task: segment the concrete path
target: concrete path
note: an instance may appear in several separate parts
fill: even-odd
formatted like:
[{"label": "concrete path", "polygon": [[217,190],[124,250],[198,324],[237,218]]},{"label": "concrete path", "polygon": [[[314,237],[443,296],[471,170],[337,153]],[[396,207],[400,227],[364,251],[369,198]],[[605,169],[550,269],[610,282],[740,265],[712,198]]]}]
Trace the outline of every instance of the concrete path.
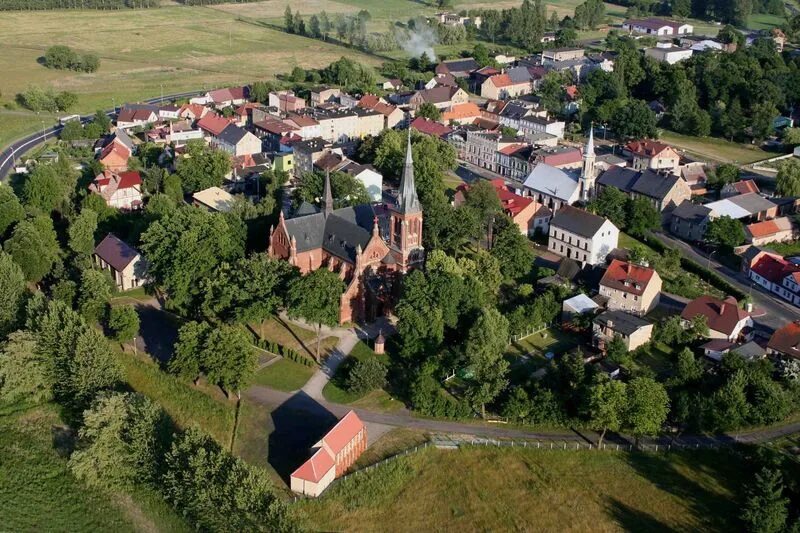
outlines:
[{"label": "concrete path", "polygon": [[320,401],[324,400],[322,393],[325,386],[335,374],[338,368],[348,355],[353,348],[357,343],[359,339],[354,329],[347,329],[335,333],[339,337],[339,341],[336,346],[325,359],[320,367],[303,387],[302,391],[315,400]]}]

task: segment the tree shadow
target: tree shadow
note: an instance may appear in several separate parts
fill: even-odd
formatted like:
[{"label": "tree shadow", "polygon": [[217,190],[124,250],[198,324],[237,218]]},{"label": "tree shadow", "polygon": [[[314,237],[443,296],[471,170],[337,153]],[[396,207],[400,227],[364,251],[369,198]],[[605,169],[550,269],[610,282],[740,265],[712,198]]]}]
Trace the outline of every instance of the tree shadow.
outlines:
[{"label": "tree shadow", "polygon": [[291,474],[306,460],[310,457],[310,448],[320,440],[338,421],[338,417],[301,390],[271,412],[274,429],[268,438],[268,462],[288,485]]},{"label": "tree shadow", "polygon": [[305,343],[294,331],[284,319],[278,315],[275,315],[275,320],[285,328],[286,330],[298,343],[308,354],[310,357],[315,358],[315,353],[317,352],[311,350]]},{"label": "tree shadow", "polygon": [[178,335],[178,329],[171,317],[162,311],[146,304],[136,304],[134,308],[139,316],[140,322],[139,336],[143,345],[143,349],[161,365],[166,365],[172,355]]},{"label": "tree shadow", "polygon": [[608,511],[610,515],[620,526],[624,531],[641,531],[654,532],[659,531],[668,532],[677,531],[677,530],[665,524],[651,515],[643,511],[631,507],[614,498],[610,498],[607,502]]}]

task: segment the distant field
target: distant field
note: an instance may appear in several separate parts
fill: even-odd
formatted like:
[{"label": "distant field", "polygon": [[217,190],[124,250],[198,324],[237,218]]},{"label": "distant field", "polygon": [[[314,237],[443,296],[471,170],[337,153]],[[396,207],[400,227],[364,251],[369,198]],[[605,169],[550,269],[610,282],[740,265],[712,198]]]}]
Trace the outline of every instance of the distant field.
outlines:
[{"label": "distant field", "polygon": [[[378,63],[373,57],[342,47],[269,29],[249,22],[239,21],[234,14],[202,7],[176,7],[148,10],[104,11],[87,10],[34,12],[4,12],[0,20],[0,72],[0,104],[11,105],[16,94],[32,84],[73,91],[79,95],[78,112],[88,112],[126,102],[167,94],[264,79],[299,65],[305,67],[322,67],[345,54],[367,64]],[[38,64],[37,60],[50,45],[66,44],[81,52],[92,52],[101,57],[101,66],[98,72],[90,74],[50,70]],[[40,127],[41,117],[53,121],[51,116],[40,117],[20,110],[16,115],[0,107],[0,145]]]},{"label": "distant field", "polygon": [[302,502],[301,507],[310,517],[312,529],[359,531],[661,531],[731,531],[739,529],[736,497],[741,479],[735,461],[722,459],[719,451],[662,455],[586,452],[540,452],[515,448],[478,448],[449,451],[430,449],[408,457],[393,474],[381,477],[382,467],[346,481],[351,486],[337,486],[317,500]]},{"label": "distant field", "polygon": [[730,142],[722,139],[706,137],[702,138],[682,135],[664,130],[660,136],[661,140],[675,147],[686,151],[693,155],[698,156],[702,159],[726,163],[735,162],[739,164],[746,164],[772,157],[771,154],[755,146]]}]

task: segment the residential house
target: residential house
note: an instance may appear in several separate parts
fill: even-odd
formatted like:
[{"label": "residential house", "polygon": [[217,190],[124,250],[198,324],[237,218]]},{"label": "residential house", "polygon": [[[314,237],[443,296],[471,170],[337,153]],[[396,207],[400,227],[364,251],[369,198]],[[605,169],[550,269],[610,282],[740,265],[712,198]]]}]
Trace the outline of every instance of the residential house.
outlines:
[{"label": "residential house", "polygon": [[342,170],[352,162],[345,156],[339,148],[329,149],[314,162],[314,169],[324,172],[337,172]]},{"label": "residential house", "polygon": [[679,175],[689,186],[693,195],[700,196],[705,195],[707,191],[706,187],[707,177],[703,162],[689,162],[679,167]]},{"label": "residential house", "polygon": [[754,341],[742,343],[736,343],[728,341],[724,339],[713,339],[699,347],[703,350],[705,356],[713,361],[720,362],[725,354],[733,352],[748,361],[753,361],[764,358],[767,352],[765,349]]},{"label": "residential house", "polygon": [[472,58],[462,58],[460,59],[441,61],[435,68],[435,74],[449,74],[457,78],[468,78],[473,71],[480,69],[480,65]]},{"label": "residential house", "polygon": [[526,67],[515,67],[503,73],[493,75],[484,80],[480,86],[480,93],[482,97],[497,100],[504,100],[532,93],[538,86],[542,77],[533,70]]},{"label": "residential house", "polygon": [[592,334],[592,344],[604,353],[609,343],[615,338],[620,338],[628,351],[632,351],[650,341],[653,331],[653,324],[637,316],[618,310],[608,310],[599,314],[593,321]]},{"label": "residential house", "polygon": [[579,200],[581,196],[580,176],[578,172],[559,169],[543,163],[538,163],[533,168],[523,183],[523,188],[525,196],[533,197],[537,202],[556,212],[565,206],[571,205]]},{"label": "residential house", "polygon": [[764,244],[775,242],[786,242],[795,240],[798,236],[797,229],[789,217],[780,217],[774,219],[750,224],[745,227],[746,242],[755,246],[760,246]]},{"label": "residential house", "polygon": [[479,16],[470,17],[461,15],[456,13],[445,12],[435,13],[436,20],[441,24],[451,26],[464,26],[471,25],[480,28],[483,19]]},{"label": "residential house", "polygon": [[521,183],[530,173],[532,168],[531,162],[533,149],[531,145],[524,143],[516,143],[504,147],[498,150],[496,154],[496,172],[502,176]]},{"label": "residential house", "polygon": [[468,103],[455,105],[451,107],[451,109],[443,112],[440,121],[444,124],[468,124],[472,123],[477,119],[481,117],[481,111],[475,103],[469,102]]},{"label": "residential house", "polygon": [[383,177],[372,165],[364,164],[360,164],[350,161],[340,170],[352,176],[364,185],[370,198],[374,202],[380,202],[383,198]]},{"label": "residential house", "polygon": [[760,193],[760,190],[754,180],[742,180],[732,183],[728,183],[723,186],[720,191],[720,197],[724,199],[734,196],[751,193]]},{"label": "residential house", "polygon": [[733,342],[742,337],[748,340],[752,335],[753,320],[750,313],[740,308],[736,299],[731,296],[721,300],[709,295],[703,295],[689,302],[680,315],[683,322],[687,326],[697,316],[705,316],[709,331],[707,337],[711,339],[724,339]]},{"label": "residential house", "polygon": [[469,86],[471,91],[480,94],[483,83],[491,77],[502,73],[502,71],[497,68],[489,66],[486,66],[471,73],[469,81]]},{"label": "residential house", "polygon": [[325,103],[334,102],[341,96],[342,92],[339,88],[325,86],[321,86],[310,89],[310,102],[312,107],[318,106]]},{"label": "residential house", "polygon": [[141,208],[142,204],[141,177],[138,171],[113,172],[109,170],[104,170],[101,174],[97,175],[88,188],[91,193],[100,195],[106,202],[109,207],[129,210]]},{"label": "residential house", "polygon": [[680,155],[670,146],[656,141],[648,140],[629,142],[624,148],[624,152],[632,157],[632,168],[636,170],[652,169],[653,170],[666,170],[677,173],[680,165]]},{"label": "residential house", "polygon": [[350,467],[367,447],[367,431],[365,425],[352,409],[318,442],[313,447],[311,457],[290,475],[290,486],[292,491],[312,497],[317,497],[337,478],[345,474]]},{"label": "residential house", "polygon": [[249,96],[249,87],[242,86],[214,90],[206,93],[206,97],[217,109],[233,106],[243,105],[247,100]]},{"label": "residential house", "polygon": [[459,87],[458,82],[456,78],[450,74],[435,74],[428,82],[424,84],[424,89],[431,89],[438,86]]},{"label": "residential house", "polygon": [[565,122],[563,121],[535,116],[525,116],[519,122],[518,132],[526,137],[530,142],[535,144],[535,136],[542,134],[552,135],[557,139],[564,139]]},{"label": "residential house", "polygon": [[264,108],[263,104],[256,102],[247,102],[239,106],[234,111],[234,115],[236,119],[235,125],[242,127],[250,126],[253,122],[253,110]]},{"label": "residential house", "polygon": [[409,107],[413,110],[415,110],[425,103],[429,103],[441,110],[445,110],[450,108],[455,105],[467,103],[469,99],[468,95],[463,89],[459,88],[443,86],[438,86],[431,89],[426,89],[418,91],[409,99]]},{"label": "residential house", "polygon": [[178,112],[178,118],[187,119],[193,121],[200,119],[211,110],[209,108],[203,105],[199,104],[188,103],[181,106]]},{"label": "residential house", "polygon": [[604,263],[609,253],[618,246],[619,230],[615,225],[608,220],[578,208],[567,205],[556,212],[550,222],[549,229],[548,250],[553,253],[576,261],[583,264],[596,265]]},{"label": "residential house", "polygon": [[[114,172],[126,171],[128,168],[128,161],[132,154],[131,150],[127,148],[124,144],[118,142],[112,141],[105,146],[98,155],[98,160],[104,169]],[[121,132],[124,130],[117,130]]]},{"label": "residential house", "polygon": [[[521,233],[527,236],[532,236],[538,231],[545,234],[548,229],[548,222],[552,215],[552,212],[529,197],[525,197],[514,193],[502,179],[495,179],[490,182],[495,188],[503,211],[519,228]],[[466,184],[462,184],[457,188],[453,203],[457,207],[465,203],[470,186]]]},{"label": "residential house", "polygon": [[93,260],[95,265],[102,269],[110,272],[117,289],[123,291],[139,287],[147,278],[147,267],[146,263],[138,251],[114,235],[110,233],[94,248]]},{"label": "residential house", "polygon": [[306,108],[306,103],[304,99],[297,96],[291,91],[287,90],[270,92],[268,96],[268,103],[270,107],[273,107],[284,113],[296,113]]},{"label": "residential house", "polygon": [[644,51],[644,55],[654,59],[657,61],[673,65],[681,61],[687,60],[692,56],[694,52],[692,48],[684,48],[676,46],[671,43],[657,43],[657,47],[646,48]]},{"label": "residential house", "polygon": [[373,95],[364,95],[359,102],[358,106],[365,109],[370,109],[383,115],[384,118],[383,129],[391,129],[396,127],[402,123],[405,119],[405,114],[402,109],[386,102]]},{"label": "residential house", "polygon": [[[330,142],[343,142],[362,137],[364,130],[361,126],[361,112],[367,112],[359,108],[347,109],[331,107],[327,108],[309,108],[304,111],[305,116],[311,117],[319,123],[320,137]],[[372,131],[380,125],[382,129],[383,119],[375,114],[369,114]]]},{"label": "residential house", "polygon": [[237,156],[250,155],[262,152],[262,141],[257,137],[248,131],[234,124],[229,124],[220,134],[212,139],[212,145],[213,145],[229,153],[233,156]]},{"label": "residential house", "polygon": [[800,306],[800,266],[793,264],[777,254],[763,252],[758,254],[754,260],[747,265],[743,266],[743,269],[750,279],[765,289],[777,295],[796,306]]},{"label": "residential house", "polygon": [[767,346],[767,350],[770,355],[774,357],[788,359],[800,359],[800,321],[796,320],[783,326],[775,331],[769,340]]},{"label": "residential house", "polygon": [[403,86],[403,81],[397,78],[393,78],[385,81],[380,85],[382,89],[387,90],[391,90],[395,91],[400,90]]},{"label": "residential house", "polygon": [[210,142],[215,138],[221,135],[224,130],[234,122],[234,119],[229,119],[215,113],[208,113],[197,122],[197,127],[204,132],[208,141]]},{"label": "residential house", "polygon": [[570,146],[558,146],[554,147],[545,147],[534,150],[531,154],[532,163],[543,163],[561,169],[577,169],[582,167],[583,163],[583,155],[580,149]]},{"label": "residential house", "polygon": [[294,164],[294,173],[297,178],[314,170],[314,164],[318,159],[324,155],[326,151],[332,144],[321,138],[315,138],[302,141],[293,144]]},{"label": "residential house", "polygon": [[596,181],[596,194],[600,194],[605,187],[614,187],[622,191],[632,198],[646,198],[660,212],[672,209],[684,202],[691,199],[691,190],[688,184],[681,178],[673,174],[666,174],[647,169],[641,171],[615,166],[600,174]]},{"label": "residential house", "polygon": [[467,130],[466,145],[466,161],[472,164],[489,170],[496,173],[498,172],[497,157],[496,153],[506,147],[518,144],[518,140],[514,138],[504,137],[501,132],[493,132],[475,131]]},{"label": "residential house", "polygon": [[746,193],[706,204],[706,207],[714,211],[717,216],[728,216],[731,218],[748,222],[768,220],[777,216],[777,205],[756,193]]},{"label": "residential house", "polygon": [[662,281],[658,273],[652,268],[630,262],[614,259],[604,273],[599,284],[599,294],[608,299],[607,308],[611,310],[619,310],[636,315],[644,315],[650,312],[658,305],[662,285]]},{"label": "residential house", "polygon": [[652,17],[644,19],[629,19],[623,22],[622,28],[631,33],[660,36],[671,36],[684,35],[693,33],[694,28],[691,24],[662,19]]},{"label": "residential house", "polygon": [[362,139],[368,136],[378,136],[384,130],[385,116],[377,110],[367,109],[359,107],[355,107],[351,110],[357,117],[355,122],[355,126],[350,139]]},{"label": "residential house", "polygon": [[685,200],[674,209],[671,214],[670,225],[670,232],[688,242],[699,242],[704,241],[708,222],[712,218],[716,217],[716,214],[708,207]]},{"label": "residential house", "polygon": [[542,52],[542,64],[545,65],[552,63],[579,59],[585,57],[585,51],[583,48],[568,47],[547,49]]},{"label": "residential house", "polygon": [[434,121],[421,117],[416,117],[410,124],[409,128],[428,135],[438,137],[443,139],[451,133],[453,132],[452,128]]},{"label": "residential house", "polygon": [[173,105],[161,105],[158,109],[158,118],[164,120],[176,120],[181,117],[179,117],[180,107]]},{"label": "residential house", "polygon": [[143,126],[154,123],[158,120],[158,106],[151,104],[124,104],[118,113],[116,120],[116,127],[119,129],[126,129],[139,126]]},{"label": "residential house", "polygon": [[286,118],[283,119],[282,123],[291,127],[293,136],[294,134],[305,140],[321,136],[322,132],[322,129],[319,122],[311,116],[306,114],[292,113],[287,114]]},{"label": "residential house", "polygon": [[214,186],[194,193],[192,196],[192,204],[197,207],[201,207],[212,212],[228,213],[233,207],[234,203],[234,196],[218,187]]}]

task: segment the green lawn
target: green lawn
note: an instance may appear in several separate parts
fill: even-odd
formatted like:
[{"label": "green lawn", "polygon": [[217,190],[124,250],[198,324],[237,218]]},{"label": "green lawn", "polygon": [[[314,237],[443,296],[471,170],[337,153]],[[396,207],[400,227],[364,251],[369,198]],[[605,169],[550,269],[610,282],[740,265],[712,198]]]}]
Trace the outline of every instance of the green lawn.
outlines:
[{"label": "green lawn", "polygon": [[778,243],[772,243],[764,245],[764,248],[771,250],[781,255],[786,256],[800,255],[800,241],[792,241],[794,242]]},{"label": "green lawn", "polygon": [[576,347],[580,342],[579,336],[573,332],[566,332],[557,327],[551,327],[541,332],[536,333],[518,341],[513,342],[509,347],[509,353],[515,355],[524,355],[533,352],[533,356],[540,356],[544,362],[544,355],[548,352],[552,352],[558,355],[566,352]]},{"label": "green lawn", "polygon": [[735,458],[726,456],[726,451],[705,451],[664,455],[559,451],[549,452],[511,448],[476,448],[448,451],[431,448],[387,464],[367,473],[349,478],[318,499],[303,501],[299,507],[309,515],[311,528],[321,530],[374,531],[390,529],[394,531],[616,531],[731,531],[740,529],[738,497],[742,474]]},{"label": "green lawn", "polygon": [[189,531],[189,529],[158,495],[141,489],[130,493],[103,494],[89,488],[72,476],[67,467],[66,448],[70,440],[67,428],[62,425],[55,406],[46,405],[0,417],[0,499],[0,527],[5,531],[62,531],[79,532],[110,531],[118,532],[137,531]]},{"label": "green lawn", "polygon": [[403,406],[402,402],[395,400],[386,390],[376,390],[363,394],[356,394],[349,392],[346,388],[345,377],[350,367],[357,361],[376,357],[388,365],[390,359],[386,354],[379,356],[363,341],[359,341],[355,346],[336,374],[323,389],[323,395],[330,402],[342,404],[351,404],[358,407],[388,411],[399,409]]},{"label": "green lawn", "polygon": [[288,392],[299,390],[310,379],[317,367],[309,367],[285,358],[264,368],[256,373],[253,383],[256,384]]},{"label": "green lawn", "polygon": [[634,365],[638,367],[648,367],[661,381],[672,371],[675,354],[674,348],[663,343],[652,341],[646,347],[643,351],[634,358]]},{"label": "green lawn", "polygon": [[773,155],[753,145],[735,143],[721,139],[708,137],[702,138],[682,135],[665,130],[661,132],[660,139],[676,148],[686,151],[703,159],[724,163],[748,164],[771,157]]},{"label": "green lawn", "polygon": [[751,30],[766,30],[785,25],[787,21],[785,17],[768,14],[753,14],[748,17],[747,22],[747,28]]},{"label": "green lawn", "polygon": [[[261,338],[275,342],[282,346],[290,348],[303,355],[314,358],[316,350],[316,332],[274,316],[259,324],[250,324],[250,328]],[[338,342],[338,337],[323,337],[320,346],[320,350],[323,357],[333,349]]]}]

